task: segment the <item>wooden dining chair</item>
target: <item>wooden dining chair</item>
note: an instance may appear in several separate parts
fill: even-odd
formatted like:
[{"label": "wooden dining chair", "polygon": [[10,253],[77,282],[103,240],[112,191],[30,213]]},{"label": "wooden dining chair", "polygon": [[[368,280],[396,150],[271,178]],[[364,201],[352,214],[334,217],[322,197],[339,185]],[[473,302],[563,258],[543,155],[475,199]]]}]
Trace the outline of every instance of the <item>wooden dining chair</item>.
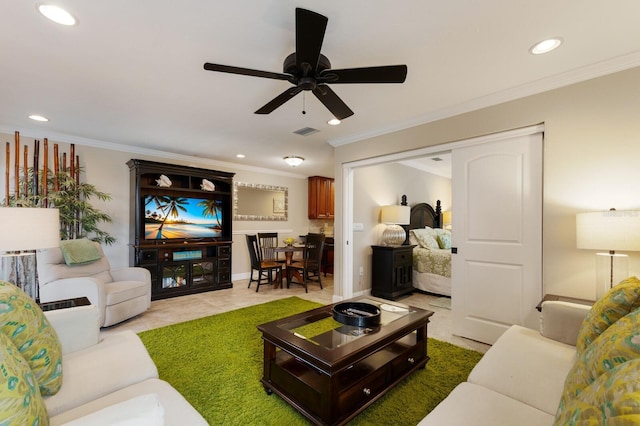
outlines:
[{"label": "wooden dining chair", "polygon": [[259,244],[261,251],[263,261],[278,262],[282,262],[279,258],[279,253],[274,250],[278,247],[278,232],[268,232],[266,233],[258,233],[257,236]]},{"label": "wooden dining chair", "polygon": [[[282,263],[270,261],[265,261],[263,260],[257,236],[255,235],[246,235],[246,239],[250,257],[251,265],[251,271],[250,280],[247,287],[250,288],[252,282],[257,282],[256,292],[258,292],[260,285],[269,284],[273,284],[272,273],[275,272],[277,277],[282,277]],[[254,271],[257,271],[257,279],[253,278]]]},{"label": "wooden dining chair", "polygon": [[287,265],[286,271],[287,283],[288,288],[292,282],[291,275],[293,271],[298,271],[302,277],[302,284],[305,288],[305,292],[308,292],[308,281],[317,281],[322,289],[321,272],[320,268],[325,237],[323,234],[308,234],[306,238],[305,246],[302,259],[295,261],[290,265]]},{"label": "wooden dining chair", "polygon": [[[279,253],[275,251],[279,244],[278,239],[278,233],[276,232],[257,233],[258,240],[263,262],[270,262],[285,263],[284,259],[279,259]],[[270,273],[270,280],[273,279]]]}]

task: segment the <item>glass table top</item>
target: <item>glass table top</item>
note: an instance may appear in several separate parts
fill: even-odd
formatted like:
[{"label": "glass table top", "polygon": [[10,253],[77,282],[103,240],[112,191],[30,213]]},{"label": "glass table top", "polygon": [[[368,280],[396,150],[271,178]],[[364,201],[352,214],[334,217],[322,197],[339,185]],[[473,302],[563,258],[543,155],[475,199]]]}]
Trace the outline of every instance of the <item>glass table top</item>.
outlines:
[{"label": "glass table top", "polygon": [[367,298],[351,300],[354,302],[368,303],[378,307],[381,312],[381,323],[379,326],[365,327],[361,327],[346,325],[339,322],[334,319],[331,311],[325,311],[318,313],[310,313],[308,316],[287,322],[279,325],[280,328],[288,331],[298,337],[316,345],[329,349],[335,349],[347,344],[367,335],[379,332],[382,327],[414,311],[410,306],[387,301],[383,302]]}]

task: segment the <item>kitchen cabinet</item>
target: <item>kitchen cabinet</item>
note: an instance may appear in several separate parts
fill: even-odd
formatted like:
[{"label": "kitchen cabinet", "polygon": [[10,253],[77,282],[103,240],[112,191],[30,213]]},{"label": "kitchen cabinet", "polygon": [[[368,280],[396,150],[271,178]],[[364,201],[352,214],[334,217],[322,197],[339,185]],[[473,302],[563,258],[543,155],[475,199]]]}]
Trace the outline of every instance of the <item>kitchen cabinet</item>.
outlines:
[{"label": "kitchen cabinet", "polygon": [[313,176],[308,178],[308,219],[334,219],[335,189],[334,179],[320,176]]}]

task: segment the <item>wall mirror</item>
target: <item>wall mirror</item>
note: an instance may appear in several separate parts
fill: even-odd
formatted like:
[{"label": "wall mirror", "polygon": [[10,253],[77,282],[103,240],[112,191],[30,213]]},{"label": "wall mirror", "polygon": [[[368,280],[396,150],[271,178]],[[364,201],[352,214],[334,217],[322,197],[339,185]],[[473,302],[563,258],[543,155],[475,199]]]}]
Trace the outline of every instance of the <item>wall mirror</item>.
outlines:
[{"label": "wall mirror", "polygon": [[241,182],[234,182],[234,220],[280,221],[286,221],[288,217],[288,188],[284,187],[245,183]]}]

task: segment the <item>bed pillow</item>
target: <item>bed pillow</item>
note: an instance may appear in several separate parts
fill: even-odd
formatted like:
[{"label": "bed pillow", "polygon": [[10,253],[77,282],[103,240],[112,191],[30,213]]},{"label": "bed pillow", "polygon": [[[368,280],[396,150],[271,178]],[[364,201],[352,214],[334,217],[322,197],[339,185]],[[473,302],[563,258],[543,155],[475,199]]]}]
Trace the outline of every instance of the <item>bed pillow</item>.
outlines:
[{"label": "bed pillow", "polygon": [[603,374],[564,407],[556,415],[555,425],[567,425],[571,424],[590,425],[621,424],[640,424],[640,359],[635,359],[619,365]]},{"label": "bed pillow", "polygon": [[45,405],[40,393],[36,379],[30,367],[11,340],[4,332],[0,331],[0,425],[48,425],[48,416]]},{"label": "bed pillow", "polygon": [[605,295],[594,304],[588,313],[579,329],[576,346],[578,354],[582,353],[596,338],[615,322],[640,306],[640,280],[633,276],[621,282],[608,291]]},{"label": "bed pillow", "polygon": [[600,376],[622,364],[635,359],[640,359],[640,328],[637,324],[640,320],[640,308],[618,320],[595,339],[579,357],[567,376],[559,408],[561,412],[572,400],[578,396]]},{"label": "bed pillow", "polygon": [[0,281],[0,330],[9,337],[28,363],[39,385],[41,395],[52,395],[58,392],[62,384],[62,348],[56,332],[38,305],[25,293],[19,288],[8,282]]},{"label": "bed pillow", "polygon": [[412,230],[416,239],[421,247],[433,249],[438,249],[440,248],[432,228],[427,227],[423,229],[416,229]]},{"label": "bed pillow", "polygon": [[440,249],[451,249],[451,237],[450,233],[439,233],[436,238]]},{"label": "bed pillow", "polygon": [[94,242],[86,238],[80,238],[82,239],[64,240],[60,241],[60,246],[66,265],[80,265],[90,263],[100,259],[101,255],[100,251],[96,246]]}]

